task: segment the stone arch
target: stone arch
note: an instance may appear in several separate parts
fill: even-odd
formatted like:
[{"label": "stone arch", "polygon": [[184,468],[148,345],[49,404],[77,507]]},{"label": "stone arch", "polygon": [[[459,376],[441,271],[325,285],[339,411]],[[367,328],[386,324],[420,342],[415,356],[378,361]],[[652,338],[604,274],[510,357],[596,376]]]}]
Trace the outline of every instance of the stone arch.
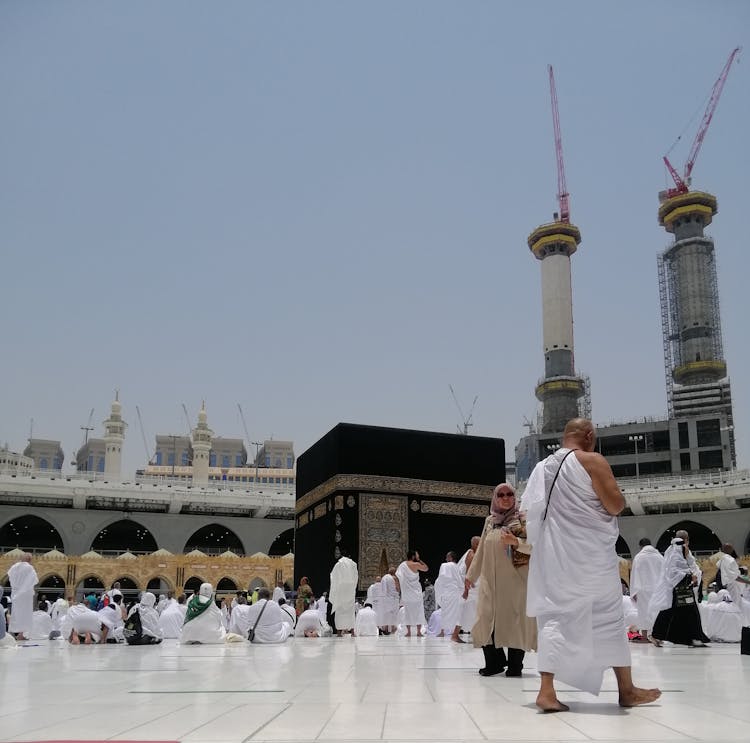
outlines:
[{"label": "stone arch", "polygon": [[191,576],[185,581],[184,588],[184,592],[197,593],[202,583],[207,582],[203,578],[196,576]]},{"label": "stone arch", "polygon": [[131,575],[124,574],[112,581],[112,585],[116,582],[120,582],[120,589],[123,594],[124,600],[126,602],[133,600],[137,600],[142,590],[139,585],[139,581]]},{"label": "stone arch", "polygon": [[266,582],[262,577],[256,576],[250,581],[249,585],[248,592],[252,593],[255,589],[265,587],[267,588],[268,586]]},{"label": "stone arch", "polygon": [[6,546],[12,548],[18,547],[27,550],[48,551],[53,549],[64,550],[64,543],[61,535],[57,528],[45,518],[30,514],[26,514],[9,519],[0,529],[0,547]]},{"label": "stone arch", "polygon": [[173,592],[175,590],[173,582],[162,575],[156,575],[148,579],[146,583],[146,590],[150,591],[156,595],[164,593]]},{"label": "stone arch", "polygon": [[219,523],[213,522],[202,527],[193,533],[186,542],[183,551],[186,553],[196,549],[200,550],[208,554],[219,554],[225,551],[229,550],[239,555],[245,555],[245,549],[243,543],[234,531]]},{"label": "stone arch", "polygon": [[294,528],[292,527],[280,533],[273,541],[268,550],[267,554],[270,556],[283,556],[291,552],[292,554],[294,551]]},{"label": "stone arch", "polygon": [[136,553],[150,553],[159,549],[158,544],[149,529],[142,524],[130,518],[114,520],[103,526],[92,541],[90,548],[100,553],[111,551],[123,552],[127,550]]},{"label": "stone arch", "polygon": [[41,577],[36,588],[37,594],[40,598],[43,594],[49,600],[53,602],[58,598],[65,598],[65,579],[57,573],[53,572],[49,572]]},{"label": "stone arch", "polygon": [[630,559],[632,555],[629,545],[623,537],[619,535],[616,543],[615,550],[618,555],[625,558]]},{"label": "stone arch", "polygon": [[93,573],[89,573],[78,579],[74,592],[76,598],[87,593],[92,591],[98,594],[102,593],[106,590],[104,580],[98,575]]},{"label": "stone arch", "polygon": [[217,582],[216,589],[217,592],[228,593],[235,593],[239,587],[239,583],[230,577],[224,576]]},{"label": "stone arch", "polygon": [[684,530],[688,532],[691,552],[696,556],[713,554],[721,550],[721,540],[709,527],[694,521],[685,520],[672,525],[662,533],[657,542],[656,547],[660,552],[664,552],[669,546],[677,531]]}]

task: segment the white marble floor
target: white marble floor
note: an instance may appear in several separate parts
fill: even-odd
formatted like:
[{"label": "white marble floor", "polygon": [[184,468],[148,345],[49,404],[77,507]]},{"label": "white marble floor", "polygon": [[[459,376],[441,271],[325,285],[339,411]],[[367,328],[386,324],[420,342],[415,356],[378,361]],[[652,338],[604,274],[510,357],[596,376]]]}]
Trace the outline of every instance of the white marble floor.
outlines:
[{"label": "white marble floor", "polygon": [[534,654],[528,655],[523,678],[479,677],[481,651],[442,640],[386,637],[289,641],[285,646],[230,645],[182,647],[174,640],[155,647],[99,646],[72,647],[61,641],[32,643],[14,650],[0,650],[0,741],[90,740],[215,742],[310,741],[446,741],[514,740],[533,741],[750,741],[750,656],[740,656],[738,645],[715,645],[706,649],[632,647],[634,676],[641,685],[660,686],[665,693],[656,705],[630,710],[617,708],[614,676],[609,672],[599,698],[562,688],[559,696],[571,706],[570,713],[543,715],[533,705],[538,683]]}]

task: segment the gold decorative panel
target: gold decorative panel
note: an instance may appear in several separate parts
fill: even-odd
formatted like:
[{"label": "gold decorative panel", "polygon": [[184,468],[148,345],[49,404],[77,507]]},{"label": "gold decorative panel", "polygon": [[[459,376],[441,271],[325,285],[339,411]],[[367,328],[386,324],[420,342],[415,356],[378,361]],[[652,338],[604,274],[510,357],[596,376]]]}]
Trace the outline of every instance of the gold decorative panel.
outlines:
[{"label": "gold decorative panel", "polygon": [[359,550],[358,561],[360,590],[367,588],[380,573],[383,555],[385,551],[385,561],[391,566],[396,567],[405,558],[408,547],[408,501],[407,497],[381,494],[359,493]]},{"label": "gold decorative panel", "polygon": [[431,514],[437,514],[457,516],[462,516],[479,517],[483,518],[490,514],[487,506],[471,504],[447,502],[435,501],[422,501],[421,508],[422,513]]}]

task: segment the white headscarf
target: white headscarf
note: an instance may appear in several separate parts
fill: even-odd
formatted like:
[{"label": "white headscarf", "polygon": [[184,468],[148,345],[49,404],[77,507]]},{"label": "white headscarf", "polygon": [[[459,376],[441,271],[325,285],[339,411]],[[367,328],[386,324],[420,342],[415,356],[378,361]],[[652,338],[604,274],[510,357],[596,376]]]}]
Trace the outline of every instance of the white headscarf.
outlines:
[{"label": "white headscarf", "polygon": [[154,594],[150,592],[142,592],[140,599],[140,604],[145,607],[149,608],[153,608],[156,602],[156,598]]},{"label": "white headscarf", "polygon": [[198,597],[199,601],[204,604],[211,600],[213,593],[213,588],[212,584],[208,583],[202,583],[199,590]]}]

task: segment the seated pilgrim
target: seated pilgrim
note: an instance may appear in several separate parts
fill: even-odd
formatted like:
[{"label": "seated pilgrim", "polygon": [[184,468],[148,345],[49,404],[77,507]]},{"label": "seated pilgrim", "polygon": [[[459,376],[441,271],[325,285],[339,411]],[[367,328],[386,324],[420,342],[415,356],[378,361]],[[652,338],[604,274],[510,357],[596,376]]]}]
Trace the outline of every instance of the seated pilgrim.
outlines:
[{"label": "seated pilgrim", "polygon": [[209,583],[202,583],[198,592],[190,598],[180,638],[181,644],[215,644],[224,643],[226,638],[226,631],[223,624],[221,611],[213,600],[213,586]]},{"label": "seated pilgrim", "polygon": [[159,616],[156,608],[156,597],[153,593],[146,591],[141,594],[140,601],[132,606],[127,616],[128,621],[137,612],[140,618],[141,630],[140,636],[133,637],[129,637],[126,630],[125,634],[128,644],[135,645],[159,644],[163,638],[159,624]]},{"label": "seated pilgrim", "polygon": [[378,636],[379,634],[376,613],[370,603],[365,603],[364,607],[358,611],[355,622],[355,634],[360,637],[365,636]]},{"label": "seated pilgrim", "polygon": [[[16,640],[7,630],[6,610],[4,604],[0,601],[0,648],[11,648],[16,646]],[[2,599],[4,588],[1,584],[0,587],[0,599]]]},{"label": "seated pilgrim", "polygon": [[289,616],[293,627],[296,627],[297,617],[296,612],[293,606],[287,603],[285,598],[283,597],[276,600],[282,610],[286,612]]},{"label": "seated pilgrim", "polygon": [[73,604],[73,600],[71,596],[69,600],[67,600],[61,597],[54,602],[50,611],[50,615],[52,623],[52,629],[50,635],[50,639],[60,638],[61,634],[62,622],[68,610],[69,606]]},{"label": "seated pilgrim", "polygon": [[90,608],[87,599],[82,598],[79,603],[70,606],[61,624],[61,631],[62,637],[68,640],[71,644],[79,645],[82,638],[86,645],[106,640],[107,628],[102,623],[98,613]]},{"label": "seated pilgrim", "polygon": [[254,628],[254,643],[278,643],[283,642],[293,633],[294,625],[289,614],[281,609],[278,603],[271,600],[271,591],[264,587],[258,590],[258,601],[249,608],[247,614],[248,630],[241,635],[248,639],[248,631]]},{"label": "seated pilgrim", "polygon": [[228,631],[247,639],[250,627],[249,618],[250,607],[246,597],[238,592],[235,602],[230,615]]},{"label": "seated pilgrim", "polygon": [[30,639],[34,640],[49,639],[52,631],[52,620],[47,610],[47,601],[38,601],[37,610],[32,613],[32,626]]},{"label": "seated pilgrim", "polygon": [[159,619],[159,624],[162,634],[165,639],[179,639],[187,610],[186,599],[184,594],[179,596],[176,600],[172,600],[161,613]]},{"label": "seated pilgrim", "polygon": [[307,609],[299,615],[294,632],[295,637],[315,638],[323,636],[326,626],[321,619],[320,613],[315,609]]},{"label": "seated pilgrim", "polygon": [[104,607],[97,612],[103,625],[107,627],[107,632],[106,643],[116,643],[124,641],[124,624],[127,617],[127,613],[122,605],[123,597],[121,593],[117,593],[110,597],[110,602]]},{"label": "seated pilgrim", "polygon": [[431,637],[444,636],[441,619],[442,610],[439,607],[431,612],[428,622],[427,629],[427,635]]}]

